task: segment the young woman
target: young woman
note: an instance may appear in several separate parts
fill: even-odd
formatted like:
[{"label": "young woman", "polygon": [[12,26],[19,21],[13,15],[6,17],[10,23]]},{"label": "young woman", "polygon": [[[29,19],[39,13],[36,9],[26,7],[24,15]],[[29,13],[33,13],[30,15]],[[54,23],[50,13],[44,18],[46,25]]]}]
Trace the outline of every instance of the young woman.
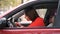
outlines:
[{"label": "young woman", "polygon": [[25,12],[25,17],[28,21],[32,21],[32,23],[27,27],[36,27],[41,26],[45,26],[44,23],[44,22],[43,18],[39,17],[39,16],[36,11],[33,7],[29,7],[24,10]]}]

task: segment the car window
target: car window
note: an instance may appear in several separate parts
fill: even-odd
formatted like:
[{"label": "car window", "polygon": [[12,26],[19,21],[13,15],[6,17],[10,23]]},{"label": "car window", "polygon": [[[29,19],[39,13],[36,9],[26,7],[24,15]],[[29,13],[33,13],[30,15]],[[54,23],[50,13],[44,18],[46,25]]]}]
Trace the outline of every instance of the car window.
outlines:
[{"label": "car window", "polygon": [[[13,19],[12,22],[15,24],[16,28],[24,28],[24,27],[28,27],[29,25],[32,24],[32,21],[27,21],[27,19],[25,18],[25,15],[24,15],[24,10],[20,11],[19,14],[18,13],[14,15],[13,15]],[[52,23],[50,22],[50,18],[52,18],[52,16],[56,16],[56,15],[54,15],[56,13],[56,9],[49,9],[50,12],[48,12],[48,9],[45,8],[44,9],[35,9],[38,15],[39,15],[39,17],[43,18],[44,22],[45,25],[48,24],[47,26],[42,26],[42,27],[49,27],[53,25],[48,25]],[[9,24],[9,26],[14,28],[12,23]],[[35,27],[41,27],[41,26],[35,26]],[[18,17],[17,19],[15,19],[16,17]],[[49,13],[48,15],[47,13]],[[45,22],[47,20],[47,22]],[[18,15],[18,16],[15,15]],[[45,20],[45,19],[47,19]],[[21,14],[20,13],[21,13]],[[20,14],[20,15],[19,14]],[[18,16],[19,16],[19,17]],[[15,17],[15,18],[14,18]],[[10,18],[11,19],[11,18]],[[52,20],[52,19],[51,19]],[[54,19],[53,19],[54,20]],[[49,24],[48,24],[49,23]],[[11,25],[12,25],[12,26]]]},{"label": "car window", "polygon": [[[12,19],[12,21],[15,24],[15,26],[17,26],[16,28],[18,28],[18,27],[21,28],[21,27],[26,27],[29,26],[30,24],[32,24],[32,21],[27,21],[27,19],[25,18],[24,12],[23,12],[24,10],[20,11],[19,14],[18,13],[12,16],[12,18],[11,17],[8,20],[11,20]],[[47,11],[47,9],[35,9],[39,17],[41,17],[43,20]],[[9,24],[9,26],[14,28],[12,23]],[[37,25],[36,27],[38,27]],[[20,13],[21,13],[21,14]],[[20,14],[20,15],[19,15]],[[18,17],[18,18],[17,17]],[[17,19],[16,18],[17,18]]]},{"label": "car window", "polygon": [[[32,21],[27,21],[27,19],[25,18],[25,15],[24,15],[24,9],[17,13],[17,17],[16,14],[12,16],[12,18],[9,19],[12,19],[11,21],[13,22],[9,24],[10,28],[12,27],[14,28],[14,26],[16,26],[16,28],[24,28],[27,27],[33,23]],[[39,17],[43,19],[44,26],[42,26],[42,27],[50,27],[50,26],[53,26],[51,25],[49,26],[49,24],[51,24],[52,23],[52,21],[54,21],[54,19],[53,20],[52,19],[50,20],[50,17],[54,16],[54,15],[56,8],[53,8],[51,9],[51,8],[36,8],[34,7]],[[41,27],[41,26],[33,26],[38,28],[38,27]],[[38,21],[36,21],[38,23],[39,20]],[[29,8],[29,7],[28,7]],[[19,14],[18,13],[19,13]],[[31,13],[32,14],[32,13]],[[30,15],[31,16],[31,15]],[[52,21],[51,20],[52,20]],[[51,21],[51,22],[50,22]]]}]

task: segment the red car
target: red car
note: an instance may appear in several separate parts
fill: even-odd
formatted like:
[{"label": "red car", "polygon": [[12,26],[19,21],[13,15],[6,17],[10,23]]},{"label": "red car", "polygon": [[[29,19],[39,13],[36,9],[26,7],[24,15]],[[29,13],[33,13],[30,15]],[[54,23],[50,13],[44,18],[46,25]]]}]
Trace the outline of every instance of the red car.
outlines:
[{"label": "red car", "polygon": [[[60,0],[34,0],[34,1],[29,1],[29,2],[24,3],[11,10],[10,10],[5,13],[4,14],[0,15],[0,34],[60,34]],[[33,27],[33,28],[21,28],[19,27],[18,29],[15,23],[15,21],[20,18],[19,17],[21,17],[23,15],[24,11],[23,10],[26,9],[27,7],[30,7],[30,6],[34,7],[38,11],[42,12],[41,14],[42,15],[42,14],[46,14],[44,15],[44,23],[45,23],[45,26],[44,27],[40,27],[41,26]],[[55,16],[55,19],[52,27],[47,27],[50,23],[49,23],[49,19],[50,17],[49,17],[51,15],[51,12],[53,12],[53,11],[58,11],[56,12],[57,15]],[[10,23],[14,26],[10,28],[9,26],[10,25]],[[29,24],[23,24],[24,26],[28,26]],[[40,11],[42,9],[44,10],[43,12],[42,11]],[[40,16],[43,17],[43,16]],[[16,15],[14,16],[14,15]],[[51,11],[52,10],[52,11]],[[18,14],[17,14],[18,13]],[[17,14],[17,15],[16,14]],[[10,18],[10,19],[9,19]]]}]

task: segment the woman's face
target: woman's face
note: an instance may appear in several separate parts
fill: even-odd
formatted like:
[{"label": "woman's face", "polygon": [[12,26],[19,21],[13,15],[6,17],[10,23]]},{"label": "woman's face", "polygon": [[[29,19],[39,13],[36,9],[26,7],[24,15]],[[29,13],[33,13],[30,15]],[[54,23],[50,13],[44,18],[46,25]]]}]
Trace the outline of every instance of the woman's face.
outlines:
[{"label": "woman's face", "polygon": [[26,21],[31,21],[28,16],[25,15],[25,18],[28,20]]}]

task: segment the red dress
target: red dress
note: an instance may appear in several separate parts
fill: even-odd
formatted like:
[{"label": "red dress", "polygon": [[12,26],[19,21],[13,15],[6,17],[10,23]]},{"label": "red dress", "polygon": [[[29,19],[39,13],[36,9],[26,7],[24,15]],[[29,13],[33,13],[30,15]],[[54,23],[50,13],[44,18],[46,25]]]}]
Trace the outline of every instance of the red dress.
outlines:
[{"label": "red dress", "polygon": [[43,19],[39,17],[37,18],[36,19],[36,20],[31,23],[28,27],[32,27],[39,26],[45,26],[44,23]]}]

